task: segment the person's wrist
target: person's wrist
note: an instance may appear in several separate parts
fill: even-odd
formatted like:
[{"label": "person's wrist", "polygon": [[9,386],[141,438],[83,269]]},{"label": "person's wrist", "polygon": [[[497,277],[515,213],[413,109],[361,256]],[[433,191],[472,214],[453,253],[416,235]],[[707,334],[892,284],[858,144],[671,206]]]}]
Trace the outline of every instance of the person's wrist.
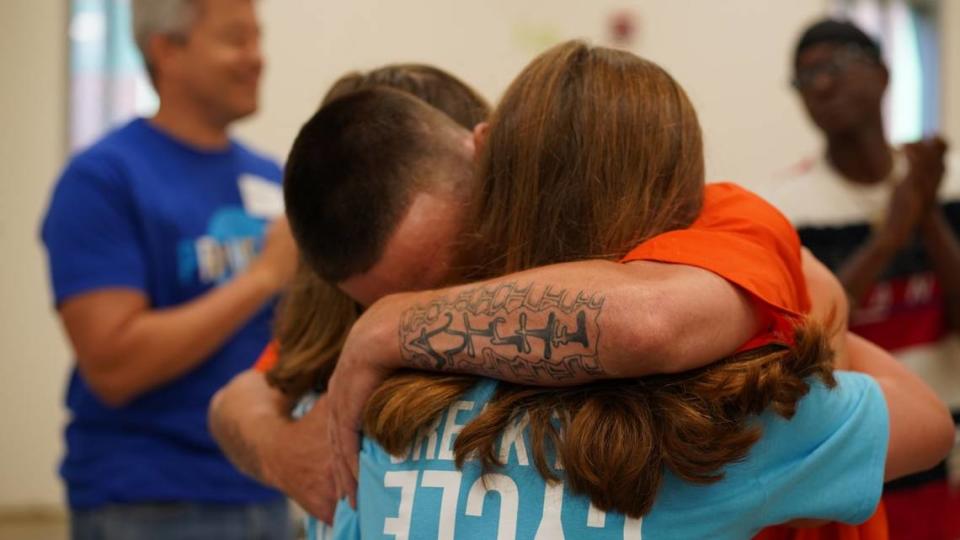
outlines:
[{"label": "person's wrist", "polygon": [[283,281],[280,276],[279,272],[275,271],[271,266],[262,261],[254,261],[248,268],[246,272],[247,277],[253,281],[258,289],[266,296],[272,296],[278,293],[283,287]]},{"label": "person's wrist", "polygon": [[284,432],[292,422],[287,415],[288,407],[283,398],[263,393],[262,389],[266,383],[265,379],[258,373],[256,378],[251,375],[244,397],[254,401],[249,407],[246,422],[249,426],[248,432],[257,468],[260,472],[261,480],[270,485],[282,488],[283,480],[278,467],[283,463],[283,453],[286,447],[282,442],[288,439]]},{"label": "person's wrist", "polygon": [[285,442],[290,445],[289,438],[284,435],[284,431],[290,422],[281,421],[273,425],[268,429],[261,430],[259,440],[256,446],[256,457],[265,483],[282,491],[286,492],[286,482],[281,465],[284,461]]},{"label": "person's wrist", "polygon": [[880,256],[888,256],[894,254],[904,247],[912,233],[912,230],[906,230],[904,224],[889,222],[878,230],[871,240],[870,245],[874,252]]},{"label": "person's wrist", "polygon": [[409,304],[405,300],[410,295],[402,293],[389,296],[385,303],[386,311],[378,316],[373,338],[377,346],[376,350],[383,352],[376,365],[370,367],[385,372],[390,372],[405,367],[403,358],[399,327],[403,313],[403,308]]},{"label": "person's wrist", "polygon": [[937,231],[938,227],[945,225],[944,216],[941,209],[938,205],[933,205],[921,220],[920,225],[921,234],[928,235]]}]

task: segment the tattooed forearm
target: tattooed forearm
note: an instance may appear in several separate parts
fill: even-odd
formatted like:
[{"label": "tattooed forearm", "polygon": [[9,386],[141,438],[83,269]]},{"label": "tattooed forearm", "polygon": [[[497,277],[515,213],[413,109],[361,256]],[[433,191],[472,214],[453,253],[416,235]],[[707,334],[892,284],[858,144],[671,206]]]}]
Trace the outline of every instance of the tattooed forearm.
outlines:
[{"label": "tattooed forearm", "polygon": [[399,330],[402,356],[409,366],[428,370],[469,373],[518,382],[549,384],[587,375],[592,378],[606,375],[599,357],[600,330],[598,322],[605,301],[603,296],[533,284],[521,285],[509,283],[469,289],[453,297],[439,297],[425,305],[417,305],[403,313]]}]

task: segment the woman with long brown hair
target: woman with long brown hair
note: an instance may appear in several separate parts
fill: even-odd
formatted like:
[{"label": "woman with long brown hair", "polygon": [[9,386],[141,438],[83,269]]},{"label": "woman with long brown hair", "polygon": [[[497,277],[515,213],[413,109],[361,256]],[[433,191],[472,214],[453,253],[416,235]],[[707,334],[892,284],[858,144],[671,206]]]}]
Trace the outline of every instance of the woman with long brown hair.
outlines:
[{"label": "woman with long brown hair", "polygon": [[[368,405],[364,427],[368,439],[362,456],[359,521],[363,535],[497,537],[622,536],[647,532],[654,537],[748,537],[761,526],[801,518],[865,520],[876,501],[885,464],[893,475],[886,450],[887,418],[880,389],[867,377],[842,373],[836,389],[824,329],[799,315],[808,309],[802,289],[771,298],[757,292],[748,268],[741,270],[738,279],[717,272],[753,293],[770,323],[736,355],[696,372],[561,388],[535,388],[460,376],[396,375],[381,387]],[[571,43],[557,47],[535,60],[512,85],[493,119],[481,164],[480,182],[462,253],[460,278],[482,279],[539,266],[589,258],[671,260],[670,241],[649,244],[693,225],[700,211],[740,196],[733,187],[704,191],[702,146],[695,112],[680,87],[657,66],[626,53]],[[410,364],[424,368],[501,373],[512,366],[510,356],[497,353],[504,347],[529,352],[533,340],[546,360],[564,359],[542,366],[570,379],[616,376],[604,370],[592,331],[604,300],[588,294],[569,295],[520,283],[509,289],[453,289],[449,298],[435,297],[406,313],[398,337]],[[905,406],[887,391],[892,417],[906,409],[925,412],[924,420],[936,425],[937,406]],[[544,309],[542,318],[521,318],[518,326],[503,328],[504,316],[518,307]],[[894,376],[926,399],[930,391],[887,364],[873,373]],[[847,484],[818,501],[794,498],[829,486],[833,481]],[[902,452],[903,425],[892,424],[890,453]],[[499,511],[484,506],[488,491],[499,492]],[[462,351],[475,351],[467,365],[452,362]],[[350,511],[342,506],[336,527],[347,527]],[[798,243],[791,273],[800,276]],[[573,345],[595,352],[565,355]]]}]

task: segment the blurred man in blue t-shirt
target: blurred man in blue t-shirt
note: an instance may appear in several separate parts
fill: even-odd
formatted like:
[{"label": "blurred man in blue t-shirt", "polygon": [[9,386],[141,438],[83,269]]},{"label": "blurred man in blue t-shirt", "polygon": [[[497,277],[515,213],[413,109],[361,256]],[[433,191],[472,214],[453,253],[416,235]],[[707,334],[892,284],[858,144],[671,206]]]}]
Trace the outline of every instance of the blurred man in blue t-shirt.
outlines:
[{"label": "blurred man in blue t-shirt", "polygon": [[60,471],[67,485],[74,538],[288,538],[287,506],[281,495],[239,474],[219,451],[206,426],[207,403],[217,389],[249,365],[268,341],[273,298],[292,276],[298,256],[286,223],[278,204],[282,171],[276,162],[251,151],[227,136],[230,124],[255,112],[261,71],[260,32],[252,0],[134,0],[135,35],[160,99],[160,108],[152,119],[137,119],[111,133],[69,162],[56,186],[42,228],[57,307],[77,359],[65,398],[73,415],[66,431],[67,453]]}]

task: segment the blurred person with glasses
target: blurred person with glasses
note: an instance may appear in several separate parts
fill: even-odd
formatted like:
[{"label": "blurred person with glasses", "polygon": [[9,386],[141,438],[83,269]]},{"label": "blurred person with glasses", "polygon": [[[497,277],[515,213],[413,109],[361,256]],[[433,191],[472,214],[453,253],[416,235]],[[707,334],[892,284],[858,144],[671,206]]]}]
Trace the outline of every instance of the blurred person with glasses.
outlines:
[{"label": "blurred person with glasses", "polygon": [[[884,132],[882,100],[890,79],[878,43],[849,21],[823,20],[806,29],[797,44],[793,58],[794,76],[792,83],[814,125],[823,135],[826,147],[820,156],[802,162],[764,195],[789,217],[800,233],[802,242],[839,277],[851,301],[850,330],[884,347],[922,377],[953,408],[955,419],[960,408],[960,347],[956,336],[960,325],[960,245],[956,239],[960,224],[960,156],[948,152],[944,139],[934,136],[898,147],[890,144]],[[947,462],[933,469],[886,485],[884,501],[889,517],[891,538],[916,540],[960,537],[960,496],[950,486]]]}]

